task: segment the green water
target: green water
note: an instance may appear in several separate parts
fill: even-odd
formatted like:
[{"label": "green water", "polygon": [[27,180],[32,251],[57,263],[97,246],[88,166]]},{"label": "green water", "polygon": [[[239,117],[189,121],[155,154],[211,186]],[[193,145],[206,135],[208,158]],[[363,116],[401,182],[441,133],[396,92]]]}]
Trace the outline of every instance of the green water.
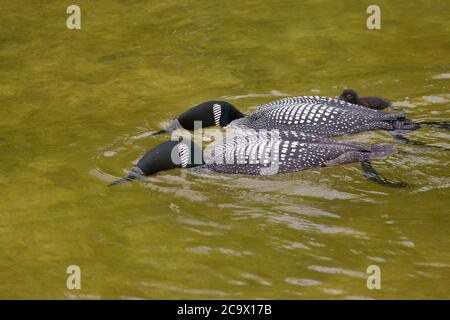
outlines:
[{"label": "green water", "polygon": [[[414,184],[410,189],[390,189],[365,180],[357,164],[268,177],[212,175],[176,170],[155,176],[147,180],[109,189],[106,184],[125,173],[144,152],[169,136],[145,137],[146,132],[159,129],[162,124],[194,104],[211,99],[226,99],[247,113],[258,104],[278,99],[280,95],[336,95],[346,86],[367,94],[389,97],[414,120],[449,121],[450,80],[441,75],[450,72],[450,1],[377,1],[382,11],[382,29],[373,31],[366,29],[366,8],[372,1],[94,1],[80,0],[82,30],[66,29],[67,3],[59,1],[0,0],[0,298],[115,299],[146,298],[309,298],[342,299],[365,298],[450,298],[449,188],[449,152],[397,144],[387,132],[370,132],[351,137],[362,142],[395,143],[400,153],[372,162],[385,176]],[[423,128],[407,136],[421,141],[450,148],[450,134],[442,130]],[[81,267],[81,291],[66,288],[66,267],[75,264]],[[366,289],[367,267],[374,264],[381,268],[381,290]]]}]

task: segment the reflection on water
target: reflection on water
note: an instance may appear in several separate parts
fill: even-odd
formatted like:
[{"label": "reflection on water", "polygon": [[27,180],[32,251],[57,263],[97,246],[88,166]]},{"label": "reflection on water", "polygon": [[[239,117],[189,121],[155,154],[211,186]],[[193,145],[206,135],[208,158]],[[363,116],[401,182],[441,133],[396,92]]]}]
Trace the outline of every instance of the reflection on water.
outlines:
[{"label": "reflection on water", "polygon": [[[442,2],[381,2],[384,22],[380,31],[365,30],[365,6],[356,1],[227,2],[220,7],[208,1],[193,1],[183,5],[168,1],[158,2],[126,1],[121,3],[81,1],[83,30],[68,32],[60,22],[66,11],[57,3],[17,9],[16,1],[2,1],[0,8],[6,13],[0,22],[0,104],[0,165],[1,218],[0,227],[0,298],[124,299],[181,298],[324,298],[353,299],[408,298],[448,298],[450,271],[448,197],[449,184],[448,151],[432,148],[398,144],[388,132],[367,132],[349,138],[362,143],[394,143],[400,152],[386,158],[374,160],[373,165],[386,177],[411,183],[410,189],[389,189],[366,180],[357,164],[272,176],[221,175],[202,170],[175,170],[109,189],[106,185],[125,174],[146,150],[170,137],[150,135],[187,108],[204,100],[227,99],[244,112],[252,112],[258,104],[293,95],[337,95],[345,87],[353,87],[363,94],[384,96],[416,121],[448,121],[450,103],[447,16],[450,4]],[[409,134],[409,138],[450,149],[450,134],[444,130],[426,127]],[[82,291],[70,291],[65,287],[67,265],[79,264],[82,274]],[[368,290],[366,286],[367,266],[374,264],[381,266],[382,290]]]}]

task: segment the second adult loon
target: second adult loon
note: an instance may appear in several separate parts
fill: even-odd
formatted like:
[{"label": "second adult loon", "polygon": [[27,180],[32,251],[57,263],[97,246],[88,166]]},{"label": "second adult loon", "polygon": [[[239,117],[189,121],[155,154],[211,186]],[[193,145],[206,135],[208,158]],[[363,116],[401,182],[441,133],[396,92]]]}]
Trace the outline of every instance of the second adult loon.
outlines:
[{"label": "second adult loon", "polygon": [[198,127],[218,126],[243,127],[252,129],[281,130],[298,131],[324,137],[342,136],[370,130],[409,130],[418,128],[420,124],[407,119],[404,115],[385,112],[366,108],[337,99],[327,97],[311,96],[299,96],[286,98],[261,105],[252,115],[245,115],[228,102],[220,101],[208,101],[191,108],[172,121],[168,127],[158,133],[165,131],[169,132],[179,128],[191,130],[196,129],[195,122],[199,122]]},{"label": "second adult loon", "polygon": [[271,133],[267,136],[258,134],[244,136],[240,135],[229,137],[217,144],[207,148],[204,152],[198,145],[187,139],[175,141],[169,140],[158,145],[146,153],[138,162],[127,177],[113,183],[113,185],[119,184],[128,180],[134,180],[166,170],[178,168],[203,167],[214,172],[233,174],[266,175],[281,173],[295,172],[317,167],[330,166],[355,162],[363,162],[371,158],[385,157],[396,150],[390,145],[364,145],[348,141],[335,141],[325,138],[308,135],[296,132],[280,132],[275,135]]}]

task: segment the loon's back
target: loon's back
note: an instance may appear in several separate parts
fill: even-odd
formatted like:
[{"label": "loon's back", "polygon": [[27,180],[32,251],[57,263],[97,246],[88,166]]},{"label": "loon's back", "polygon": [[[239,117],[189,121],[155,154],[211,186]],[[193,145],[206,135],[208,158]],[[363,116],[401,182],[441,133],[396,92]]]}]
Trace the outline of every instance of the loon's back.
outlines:
[{"label": "loon's back", "polygon": [[274,135],[258,134],[237,135],[226,139],[217,145],[205,151],[205,160],[207,168],[215,172],[260,175],[268,175],[280,173],[295,172],[317,167],[334,165],[362,161],[375,157],[382,157],[395,151],[391,146],[379,145],[363,145],[352,142],[335,141],[294,131],[281,131]]},{"label": "loon's back", "polygon": [[411,121],[406,119],[402,115],[386,113],[382,111],[374,110],[345,102],[341,100],[326,97],[310,96],[301,96],[282,99],[265,104],[259,107],[254,114],[248,116],[231,122],[229,126],[245,127],[254,129],[281,130],[293,130],[316,135],[327,137],[346,135],[364,131],[382,129],[386,130],[401,129],[403,124],[411,124]]}]

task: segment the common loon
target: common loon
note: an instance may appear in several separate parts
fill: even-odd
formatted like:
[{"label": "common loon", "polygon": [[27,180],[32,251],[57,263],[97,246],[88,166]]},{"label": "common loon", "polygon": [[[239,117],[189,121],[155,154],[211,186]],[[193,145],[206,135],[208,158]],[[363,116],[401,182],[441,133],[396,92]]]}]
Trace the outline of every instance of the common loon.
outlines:
[{"label": "common loon", "polygon": [[370,130],[410,130],[418,128],[420,124],[407,119],[404,115],[385,112],[366,108],[337,99],[327,97],[311,96],[297,96],[283,99],[263,104],[251,115],[245,115],[228,102],[220,101],[208,101],[189,109],[177,118],[173,120],[167,128],[158,132],[170,132],[178,128],[182,128],[190,130],[195,129],[195,122],[200,120],[199,126],[208,127],[213,125],[257,129],[295,131],[326,137],[347,135]]},{"label": "common loon", "polygon": [[141,179],[146,176],[155,174],[160,171],[179,168],[202,167],[214,172],[233,174],[266,175],[281,173],[295,172],[317,167],[330,166],[355,162],[362,162],[366,167],[366,176],[375,181],[380,178],[367,161],[368,159],[384,157],[394,152],[394,147],[387,145],[364,145],[347,141],[335,141],[324,138],[291,131],[286,131],[277,133],[269,132],[248,135],[234,135],[211,147],[207,147],[203,153],[198,145],[191,141],[186,139],[175,141],[171,140],[161,143],[146,153],[138,162],[127,177],[116,181],[111,185],[116,185],[131,180]]},{"label": "common loon", "polygon": [[356,91],[352,89],[345,89],[338,98],[347,102],[358,105],[377,110],[381,110],[392,107],[391,103],[388,99],[372,96],[360,97]]}]

